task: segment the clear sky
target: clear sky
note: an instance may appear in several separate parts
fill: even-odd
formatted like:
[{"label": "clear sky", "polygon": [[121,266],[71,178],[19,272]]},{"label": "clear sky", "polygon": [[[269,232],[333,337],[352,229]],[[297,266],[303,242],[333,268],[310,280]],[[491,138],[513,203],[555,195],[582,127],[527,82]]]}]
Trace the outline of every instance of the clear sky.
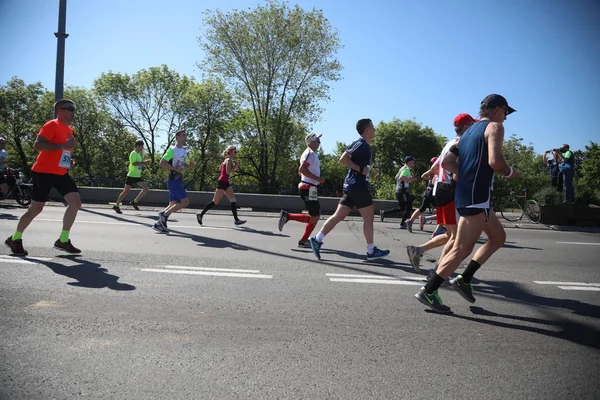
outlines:
[{"label": "clear sky", "polygon": [[[452,120],[457,113],[468,112],[476,116],[481,99],[490,93],[501,93],[517,111],[505,123],[507,136],[514,133],[533,145],[538,152],[557,147],[565,141],[576,151],[592,141],[600,142],[600,134],[596,121],[600,103],[600,0],[509,0],[488,2],[469,0],[302,0],[297,3],[305,9],[320,8],[339,32],[343,48],[337,55],[344,68],[341,81],[333,84],[330,102],[325,104],[325,111],[313,130],[323,133],[322,144],[326,152],[332,151],[336,141],[349,142],[356,138],[355,121],[366,116],[376,123],[394,119],[414,119],[449,137],[453,135]],[[196,38],[202,34],[203,11],[207,9],[245,9],[263,3],[258,0],[68,0],[65,83],[88,88],[101,73],[111,71],[132,74],[141,69],[164,64],[180,73],[202,79],[196,63],[204,57]],[[0,46],[3,54],[0,63],[0,84],[4,84],[14,75],[28,83],[41,82],[49,91],[54,89],[58,11],[59,0],[0,0]]]}]

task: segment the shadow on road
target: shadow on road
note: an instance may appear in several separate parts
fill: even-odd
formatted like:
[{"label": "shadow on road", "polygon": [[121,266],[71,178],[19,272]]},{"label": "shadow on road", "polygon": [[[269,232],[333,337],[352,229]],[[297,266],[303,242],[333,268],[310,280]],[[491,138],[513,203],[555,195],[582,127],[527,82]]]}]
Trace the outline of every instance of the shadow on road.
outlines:
[{"label": "shadow on road", "polygon": [[69,266],[50,261],[44,261],[36,260],[37,263],[44,265],[49,268],[55,273],[61,275],[71,278],[78,282],[69,282],[68,285],[79,287],[92,288],[96,289],[107,288],[112,290],[125,291],[135,290],[135,286],[118,282],[119,277],[108,273],[106,268],[102,268],[100,264],[85,260],[76,255],[62,255],[56,257],[72,261],[78,264]]},{"label": "shadow on road", "polygon": [[19,218],[20,217],[11,214],[1,213],[0,214],[0,219],[5,220],[18,220]]},{"label": "shadow on road", "polygon": [[190,239],[195,242],[199,245],[203,245],[208,247],[219,248],[229,248],[235,250],[242,250],[246,251],[252,249],[246,246],[235,243],[230,241],[212,238],[211,237],[201,236],[172,229],[169,229],[168,236],[173,236],[186,238]]}]

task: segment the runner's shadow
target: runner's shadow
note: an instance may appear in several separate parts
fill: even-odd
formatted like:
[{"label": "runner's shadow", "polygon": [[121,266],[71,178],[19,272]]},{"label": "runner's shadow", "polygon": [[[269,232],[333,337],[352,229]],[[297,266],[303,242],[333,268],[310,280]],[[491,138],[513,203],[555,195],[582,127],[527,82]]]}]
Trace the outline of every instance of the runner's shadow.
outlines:
[{"label": "runner's shadow", "polygon": [[[128,219],[120,216],[122,214],[107,214],[91,210],[92,209],[81,208],[80,211],[85,212],[91,214],[97,215],[110,218],[118,221],[131,223],[134,224],[152,227],[153,224],[149,224],[144,222],[137,221]],[[158,219],[157,215],[156,217],[153,217],[155,223]],[[153,218],[148,216],[147,216],[146,218]]]},{"label": "runner's shadow", "polygon": [[284,237],[289,237],[289,235],[285,235],[279,232],[267,231],[258,230],[256,229],[243,226],[244,227],[234,228],[236,230],[244,231],[242,232],[254,233],[267,236]]},{"label": "runner's shadow", "polygon": [[0,215],[0,219],[3,220],[18,220],[19,218],[20,217],[11,214],[1,213]]},{"label": "runner's shadow", "polygon": [[245,246],[225,240],[217,239],[193,234],[171,229],[169,229],[168,236],[182,237],[191,239],[192,241],[197,242],[199,246],[209,247],[216,248],[230,248],[236,250],[242,250],[246,251],[250,249]]},{"label": "runner's shadow", "polygon": [[77,263],[77,265],[68,266],[50,261],[41,261],[36,259],[36,262],[50,268],[54,273],[68,277],[78,281],[66,283],[72,286],[98,289],[105,288],[121,291],[126,291],[135,290],[135,286],[118,282],[118,276],[107,273],[107,269],[102,268],[100,264],[81,259],[76,255],[61,255],[56,257],[66,259]]},{"label": "runner's shadow", "polygon": [[474,315],[496,318],[503,318],[508,320],[519,321],[561,328],[560,332],[555,330],[516,324],[501,321],[455,314],[448,314],[455,318],[476,322],[497,327],[513,329],[540,334],[569,341],[578,344],[598,349],[600,349],[600,343],[598,339],[600,336],[600,331],[594,327],[560,318],[554,321],[550,320],[496,313],[479,307],[471,306],[470,309]]}]

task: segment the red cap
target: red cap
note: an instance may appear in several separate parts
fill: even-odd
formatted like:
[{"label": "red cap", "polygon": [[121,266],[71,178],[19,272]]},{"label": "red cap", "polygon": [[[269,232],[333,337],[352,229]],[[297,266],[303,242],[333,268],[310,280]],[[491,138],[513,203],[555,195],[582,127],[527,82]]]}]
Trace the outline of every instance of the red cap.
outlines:
[{"label": "red cap", "polygon": [[438,157],[433,157],[432,159],[431,157],[430,163],[433,164],[437,161]]},{"label": "red cap", "polygon": [[466,123],[476,122],[476,120],[471,116],[469,114],[463,113],[455,117],[454,122],[454,127],[458,126],[468,124]]}]

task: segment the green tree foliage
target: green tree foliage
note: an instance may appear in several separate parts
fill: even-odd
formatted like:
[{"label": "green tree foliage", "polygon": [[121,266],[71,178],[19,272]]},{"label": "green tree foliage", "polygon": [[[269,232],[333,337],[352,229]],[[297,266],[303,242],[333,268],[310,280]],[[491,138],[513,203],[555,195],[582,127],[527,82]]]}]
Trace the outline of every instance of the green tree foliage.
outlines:
[{"label": "green tree foliage", "polygon": [[[429,127],[423,125],[413,120],[403,120],[395,119],[389,122],[380,122],[376,127],[374,140],[371,145],[374,153],[374,168],[377,174],[371,183],[379,198],[394,199],[395,185],[394,177],[402,165],[404,157],[409,155],[415,158],[415,166],[412,172],[412,176],[419,176],[430,167],[430,158],[439,155],[443,147],[447,141],[446,137],[438,135]],[[423,189],[422,185],[411,185],[411,190],[415,193],[420,193]]]},{"label": "green tree foliage", "polygon": [[575,194],[578,201],[584,204],[600,204],[600,146],[598,143],[591,141],[590,144],[585,146],[585,151],[581,152],[580,162],[576,169],[577,180],[575,187]]},{"label": "green tree foliage", "polygon": [[245,146],[253,146],[250,164],[256,171],[245,173],[255,175],[259,184],[264,187],[278,186],[281,166],[291,155],[287,152],[296,142],[296,124],[306,125],[318,119],[322,110],[320,104],[329,98],[329,82],[340,80],[341,66],[335,57],[340,44],[338,35],[320,10],[305,11],[297,5],[291,8],[286,4],[271,0],[267,4],[248,11],[233,10],[227,14],[217,10],[207,10],[204,24],[207,28],[204,39],[198,38],[207,55],[202,64],[211,72],[219,74],[232,83],[240,97],[253,112],[254,131]]}]

